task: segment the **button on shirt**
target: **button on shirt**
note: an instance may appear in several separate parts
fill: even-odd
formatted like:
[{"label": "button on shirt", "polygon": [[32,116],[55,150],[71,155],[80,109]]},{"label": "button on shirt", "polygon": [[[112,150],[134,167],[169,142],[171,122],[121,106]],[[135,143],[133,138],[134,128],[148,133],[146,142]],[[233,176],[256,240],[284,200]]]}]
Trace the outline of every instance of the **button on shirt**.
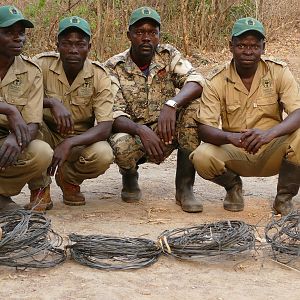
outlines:
[{"label": "button on shirt", "polygon": [[300,107],[300,95],[298,85],[295,79],[288,68],[285,64],[266,59],[259,62],[251,87],[250,91],[245,87],[237,72],[233,60],[222,68],[215,75],[209,76],[204,87],[200,104],[196,119],[200,123],[214,127],[218,127],[221,120],[223,130],[227,131],[238,132],[245,129],[256,128],[266,130],[273,127],[281,122],[283,118],[282,115],[283,110],[289,114]]}]

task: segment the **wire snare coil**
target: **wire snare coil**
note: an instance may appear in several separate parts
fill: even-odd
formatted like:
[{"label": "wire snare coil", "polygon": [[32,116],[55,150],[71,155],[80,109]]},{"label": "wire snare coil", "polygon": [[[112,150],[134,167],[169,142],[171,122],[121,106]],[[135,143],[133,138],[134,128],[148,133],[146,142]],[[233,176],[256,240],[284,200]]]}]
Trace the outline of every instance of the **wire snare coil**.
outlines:
[{"label": "wire snare coil", "polygon": [[[278,220],[273,220],[268,223],[265,229],[266,240],[271,246],[275,257],[278,261],[287,262],[283,259],[291,260],[291,256],[300,256],[300,211],[295,211]],[[279,253],[285,256],[279,257]]]},{"label": "wire snare coil", "polygon": [[72,257],[75,261],[93,268],[109,270],[116,270],[137,269],[148,266],[156,262],[161,252],[161,251],[153,241],[143,238],[122,238],[113,236],[99,235],[90,235],[86,236],[74,234],[68,235],[73,244],[66,247],[70,249]]},{"label": "wire snare coil", "polygon": [[220,255],[225,254],[235,254],[247,250],[255,249],[255,241],[254,228],[251,226],[241,221],[220,221],[213,223],[200,225],[187,228],[180,228],[168,231],[164,231],[159,237],[159,244],[165,254],[184,259],[190,259],[199,257]]},{"label": "wire snare coil", "polygon": [[8,211],[0,215],[0,227],[1,231],[0,244],[0,265],[19,267],[45,268],[54,266],[62,262],[66,259],[66,256],[63,249],[58,248],[62,243],[62,238],[51,229],[51,224],[50,220],[40,213],[31,212],[24,210]]}]

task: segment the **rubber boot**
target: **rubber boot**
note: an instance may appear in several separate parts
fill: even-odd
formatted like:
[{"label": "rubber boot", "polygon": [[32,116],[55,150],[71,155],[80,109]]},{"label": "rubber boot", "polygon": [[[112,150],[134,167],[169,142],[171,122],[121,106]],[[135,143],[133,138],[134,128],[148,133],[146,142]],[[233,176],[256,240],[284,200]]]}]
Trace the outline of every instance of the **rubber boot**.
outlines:
[{"label": "rubber boot", "polygon": [[180,205],[183,211],[188,212],[203,212],[203,206],[200,200],[195,198],[193,191],[193,189],[195,178],[195,170],[192,162],[190,161],[189,156],[191,152],[187,150],[183,149],[178,149],[177,156],[177,164],[175,184],[176,186],[176,204]]},{"label": "rubber boot", "polygon": [[78,206],[85,205],[85,198],[83,194],[81,193],[79,185],[72,184],[65,181],[62,173],[59,169],[56,173],[55,178],[57,184],[61,189],[63,193],[63,202],[65,205],[74,206]]},{"label": "rubber boot", "polygon": [[284,158],[279,171],[279,175],[277,187],[277,194],[273,206],[274,211],[284,216],[290,213],[293,209],[292,198],[298,193],[300,182],[300,166],[290,162]]},{"label": "rubber boot", "polygon": [[139,175],[138,174],[137,168],[133,169],[127,169],[119,168],[119,170],[122,176],[122,185],[123,185],[121,193],[121,197],[124,202],[131,203],[138,202],[141,198],[142,194],[140,188],[139,189],[138,179]]},{"label": "rubber boot", "polygon": [[46,212],[44,211],[49,210],[53,207],[53,203],[51,199],[50,192],[50,185],[49,185],[44,188],[34,189],[36,190],[31,190],[30,203],[27,204],[23,207],[27,210],[30,210],[40,212]]},{"label": "rubber boot", "polygon": [[226,194],[223,204],[224,209],[230,211],[236,212],[241,211],[243,211],[244,207],[244,199],[242,193],[242,181],[240,177],[235,173],[228,169],[223,174],[212,179],[211,181],[219,185],[224,187],[227,193]]},{"label": "rubber boot", "polygon": [[0,214],[8,211],[12,211],[17,210],[22,208],[12,200],[11,197],[0,195]]}]

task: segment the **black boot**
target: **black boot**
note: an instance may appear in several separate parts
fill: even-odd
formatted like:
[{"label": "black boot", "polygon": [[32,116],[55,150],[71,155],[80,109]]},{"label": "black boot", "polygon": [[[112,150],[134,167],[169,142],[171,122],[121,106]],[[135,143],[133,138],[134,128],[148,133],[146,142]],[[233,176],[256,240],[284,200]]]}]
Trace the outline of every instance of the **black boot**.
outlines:
[{"label": "black boot", "polygon": [[0,195],[0,213],[8,211],[12,211],[22,208],[19,205],[14,202],[11,198],[6,196]]},{"label": "black boot", "polygon": [[225,210],[236,212],[238,211],[242,211],[244,208],[244,199],[242,193],[242,181],[240,177],[235,173],[228,169],[223,174],[212,179],[211,181],[225,188],[227,192],[224,201],[223,206]]},{"label": "black boot", "polygon": [[189,159],[190,151],[183,149],[178,149],[177,156],[177,164],[175,186],[176,184],[176,203],[181,206],[183,211],[188,212],[202,212],[203,206],[199,199],[196,199],[193,192],[193,188],[195,179],[195,171],[194,167],[192,163]]},{"label": "black boot", "polygon": [[141,198],[142,194],[138,184],[138,175],[137,168],[135,169],[125,169],[119,168],[119,170],[122,175],[122,181],[123,187],[121,193],[121,197],[123,201],[130,203],[139,201]]},{"label": "black boot", "polygon": [[277,194],[273,206],[274,211],[281,214],[283,217],[291,212],[293,208],[292,199],[298,193],[300,181],[300,166],[290,162],[284,158],[279,171],[279,175],[277,187]]}]

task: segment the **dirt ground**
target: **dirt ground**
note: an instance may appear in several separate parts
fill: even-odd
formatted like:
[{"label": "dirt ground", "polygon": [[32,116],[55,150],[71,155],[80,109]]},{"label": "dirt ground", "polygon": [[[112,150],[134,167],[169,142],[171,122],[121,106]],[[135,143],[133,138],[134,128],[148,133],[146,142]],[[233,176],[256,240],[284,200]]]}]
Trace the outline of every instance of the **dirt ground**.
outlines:
[{"label": "dirt ground", "polygon": [[[207,258],[194,261],[182,261],[167,257],[161,257],[158,262],[148,268],[132,271],[104,271],[88,268],[68,259],[65,263],[50,269],[28,269],[23,271],[0,266],[0,299],[205,299],[209,300],[246,299],[300,299],[300,261],[295,261],[290,268],[274,261],[271,252],[267,250],[249,253],[223,258]],[[63,205],[60,189],[53,182],[51,192],[55,207],[46,214],[52,221],[53,228],[64,238],[64,244],[68,243],[68,233],[87,234],[102,234],[132,237],[143,237],[155,240],[163,230],[196,225],[201,223],[222,220],[242,220],[250,224],[257,225],[263,239],[263,228],[271,218],[271,205],[276,193],[277,176],[266,178],[243,178],[246,204],[244,212],[234,213],[223,210],[222,202],[225,193],[222,188],[197,177],[194,189],[196,196],[203,200],[204,208],[203,213],[193,214],[184,213],[175,203],[174,198],[175,189],[174,185],[176,158],[175,152],[160,166],[145,164],[140,169],[140,183],[143,193],[143,200],[136,204],[127,204],[120,200],[121,177],[115,164],[110,168],[106,174],[96,179],[84,182],[82,188],[88,203],[82,207],[70,207]],[[266,54],[282,58],[289,63],[290,67],[300,83],[300,46],[299,35],[291,35],[283,41],[272,41]],[[228,51],[220,54],[207,53],[208,65],[199,67],[205,72],[223,58],[228,56]],[[25,204],[30,195],[25,187],[21,194],[14,199],[19,203]],[[294,198],[295,207],[300,208],[300,194]]]}]

